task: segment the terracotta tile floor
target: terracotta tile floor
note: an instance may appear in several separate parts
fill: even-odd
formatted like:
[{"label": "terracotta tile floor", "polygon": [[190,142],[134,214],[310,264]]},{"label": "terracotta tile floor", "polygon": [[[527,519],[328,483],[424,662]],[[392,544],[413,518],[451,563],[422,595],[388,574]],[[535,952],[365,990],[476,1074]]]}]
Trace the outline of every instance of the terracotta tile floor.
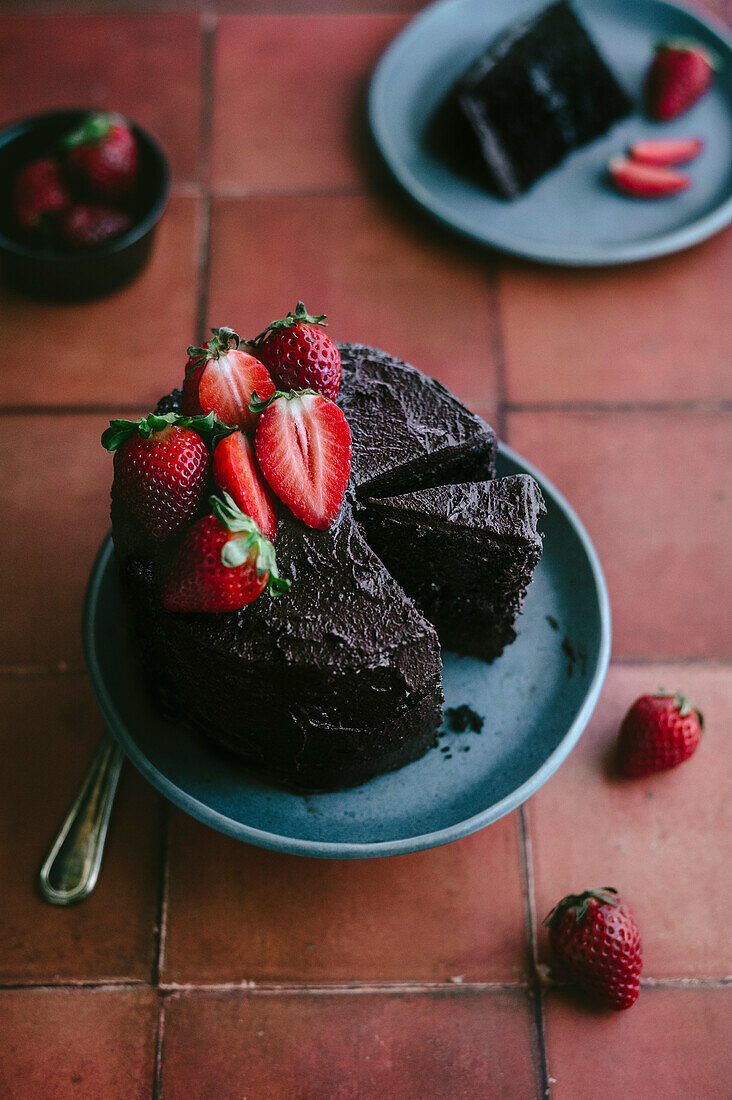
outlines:
[{"label": "terracotta tile floor", "polygon": [[[425,220],[385,177],[365,136],[362,96],[373,60],[421,0],[151,0],[140,15],[140,0],[45,0],[32,7],[8,0],[0,17],[0,122],[39,109],[83,101],[118,107],[154,130],[172,158],[175,188],[151,265],[139,281],[112,299],[80,307],[43,307],[0,289],[0,330],[7,348],[30,329],[43,335],[30,366],[7,352],[0,376],[0,607],[0,865],[7,869],[0,909],[0,1096],[16,1098],[302,1098],[605,1097],[721,1097],[729,1092],[730,958],[727,915],[732,899],[729,819],[732,623],[729,611],[729,373],[732,319],[723,295],[732,273],[732,231],[660,263],[596,272],[553,271],[488,255]],[[111,464],[98,439],[110,416],[140,411],[179,378],[185,346],[211,326],[229,321],[249,336],[298,298],[329,313],[334,335],[383,345],[441,379],[556,481],[585,520],[607,571],[614,613],[614,661],[596,713],[572,757],[527,806],[489,829],[447,847],[387,861],[311,862],[238,845],[169,808],[130,768],[123,775],[99,885],[90,899],[72,910],[50,909],[34,891],[35,873],[93,752],[101,722],[83,671],[79,623],[85,580],[106,526]],[[628,1014],[606,1014],[544,981],[545,943],[539,920],[563,893],[606,881],[616,884],[637,912],[645,947],[645,982],[639,1004]],[[619,722],[634,696],[661,683],[685,688],[708,718],[702,747],[683,770],[624,785],[608,774],[607,760]],[[729,0],[707,0],[706,9],[730,20]]]}]

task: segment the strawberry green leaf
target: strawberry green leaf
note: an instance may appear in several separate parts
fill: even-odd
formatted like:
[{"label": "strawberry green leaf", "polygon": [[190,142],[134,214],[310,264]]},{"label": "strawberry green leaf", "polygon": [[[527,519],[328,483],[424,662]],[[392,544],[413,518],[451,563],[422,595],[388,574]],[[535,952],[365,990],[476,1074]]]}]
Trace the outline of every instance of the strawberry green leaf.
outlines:
[{"label": "strawberry green leaf", "polygon": [[587,912],[590,900],[594,898],[604,904],[615,906],[620,904],[616,889],[611,887],[606,887],[598,889],[588,890],[579,895],[570,894],[564,898],[552,909],[543,922],[547,926],[556,926],[567,911],[573,911],[577,924],[583,919]]},{"label": "strawberry green leaf", "polygon": [[279,319],[272,322],[250,342],[255,347],[263,342],[273,333],[280,329],[289,328],[301,323],[320,324],[327,328],[326,315],[310,315],[302,301],[298,301],[295,312],[288,312],[285,318]]},{"label": "strawberry green leaf", "polygon": [[237,349],[240,343],[240,339],[237,333],[231,328],[226,325],[219,328],[211,328],[212,338],[207,342],[205,347],[189,346],[187,352],[189,358],[194,360],[186,375],[190,374],[199,366],[201,362],[210,359],[218,359],[220,355],[228,351]]},{"label": "strawberry green leaf", "polygon": [[306,395],[313,395],[317,396],[317,392],[310,388],[297,391],[276,391],[268,398],[260,400],[255,389],[249,403],[249,409],[253,412],[260,413],[276,400],[281,399],[291,400]]},{"label": "strawberry green leaf", "polygon": [[83,121],[79,127],[63,139],[63,144],[68,148],[89,144],[96,145],[106,138],[112,126],[122,121],[118,116],[112,114],[100,112],[91,112]]},{"label": "strawberry green leaf", "polygon": [[111,453],[136,434],[143,438],[150,438],[153,433],[164,430],[168,426],[188,428],[197,432],[212,451],[221,439],[232,433],[235,429],[223,424],[212,412],[205,416],[181,416],[175,413],[159,414],[152,413],[135,421],[121,420],[112,420],[109,427],[103,433],[101,439],[102,445]]},{"label": "strawberry green leaf", "polygon": [[265,537],[254,520],[240,510],[228,493],[222,492],[221,497],[211,496],[210,503],[213,514],[228,530],[241,536],[227,541],[221,549],[221,560],[225,566],[235,568],[245,564],[251,555],[252,550],[256,550],[256,568],[259,576],[269,573],[268,587],[274,596],[290,589],[290,581],[280,577],[277,566],[275,549],[271,542]]}]

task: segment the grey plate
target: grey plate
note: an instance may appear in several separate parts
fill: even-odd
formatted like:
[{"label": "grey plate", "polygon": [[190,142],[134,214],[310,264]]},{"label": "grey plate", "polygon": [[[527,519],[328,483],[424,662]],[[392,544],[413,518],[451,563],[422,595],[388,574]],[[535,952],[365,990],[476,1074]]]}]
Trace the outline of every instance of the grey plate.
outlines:
[{"label": "grey plate", "polygon": [[93,688],[110,729],[142,774],[176,805],[215,829],[260,847],[324,858],[356,858],[392,855],[437,846],[477,831],[519,806],[549,778],[574,746],[592,713],[605,677],[610,651],[610,609],[602,571],[592,544],[574,512],[549,481],[504,446],[499,453],[499,475],[528,472],[539,480],[549,511],[542,523],[546,545],[521,617],[519,637],[493,665],[448,653],[444,654],[444,686],[448,706],[467,704],[486,719],[482,733],[446,734],[439,744],[452,746],[450,755],[434,749],[419,761],[353,789],[335,793],[302,795],[277,787],[209,746],[203,739],[161,718],[145,690],[118,585],[109,536],[103,542],[89,581],[84,613],[84,648]]},{"label": "grey plate", "polygon": [[[713,89],[681,118],[664,124],[651,123],[639,113],[616,125],[610,133],[570,156],[524,195],[510,202],[493,197],[458,175],[427,151],[424,131],[438,104],[468,65],[510,21],[546,5],[533,0],[444,0],[431,5],[410,22],[385,51],[374,73],[369,94],[369,116],[374,137],[388,165],[404,188],[435,217],[474,239],[510,253],[545,262],[570,265],[609,265],[651,258],[686,248],[717,232],[732,219],[732,44],[720,23],[717,28],[694,12],[661,0],[574,0],[576,9],[617,76],[634,99],[639,101],[644,76],[657,41],[669,38],[692,38],[712,49],[721,65]],[[695,136],[705,140],[705,151],[687,169],[695,184],[688,192],[660,200],[639,200],[618,195],[606,184],[605,169],[608,159],[641,137]]]}]

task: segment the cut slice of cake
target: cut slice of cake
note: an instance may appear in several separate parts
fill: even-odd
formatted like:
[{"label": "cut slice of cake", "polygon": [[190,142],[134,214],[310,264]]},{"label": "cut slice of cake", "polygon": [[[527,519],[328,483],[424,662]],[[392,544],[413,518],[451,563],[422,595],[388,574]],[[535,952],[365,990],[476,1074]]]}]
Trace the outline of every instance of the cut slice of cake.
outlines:
[{"label": "cut slice of cake", "polygon": [[516,636],[515,622],[542,551],[542,539],[537,530],[537,519],[546,512],[540,489],[531,476],[517,475],[484,482],[430,488],[394,497],[365,500],[358,510],[370,543],[390,571],[436,627],[443,647],[493,661]]},{"label": "cut slice of cake", "polygon": [[[454,100],[469,125],[495,191],[507,198],[515,197],[564,159],[566,155],[603,134],[618,120],[628,115],[632,105],[567,0],[562,0],[509,26],[469,68],[454,90]],[[455,150],[456,159],[465,160],[464,152]]]}]

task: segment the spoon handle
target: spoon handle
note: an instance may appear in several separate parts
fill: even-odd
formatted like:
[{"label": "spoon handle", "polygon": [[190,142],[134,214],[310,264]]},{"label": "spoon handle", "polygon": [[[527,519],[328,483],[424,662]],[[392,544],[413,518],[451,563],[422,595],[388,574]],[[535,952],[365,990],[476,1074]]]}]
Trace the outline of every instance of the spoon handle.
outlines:
[{"label": "spoon handle", "polygon": [[96,883],[101,863],[110,816],[124,756],[122,749],[106,730],[79,792],[52,846],[39,874],[39,885],[43,897],[52,904],[66,906],[79,902],[90,894]]}]

